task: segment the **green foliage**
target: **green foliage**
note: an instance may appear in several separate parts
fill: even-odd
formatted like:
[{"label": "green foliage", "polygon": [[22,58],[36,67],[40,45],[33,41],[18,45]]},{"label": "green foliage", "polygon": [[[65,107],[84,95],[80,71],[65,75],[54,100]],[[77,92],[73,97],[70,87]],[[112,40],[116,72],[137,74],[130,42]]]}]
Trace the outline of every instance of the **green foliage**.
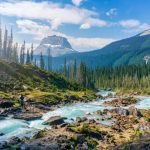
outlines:
[{"label": "green foliage", "polygon": [[[40,69],[31,65],[22,65],[15,63],[9,63],[4,61],[0,61],[0,91],[0,97],[7,99],[8,99],[13,96],[13,97],[22,94],[26,96],[28,100],[29,99],[46,104],[57,104],[61,102],[62,101],[72,102],[75,100],[81,100],[85,99],[90,100],[94,98],[95,98],[95,92],[91,90],[87,90],[87,91],[74,81],[69,81],[65,78],[55,73]],[[19,107],[18,103],[16,101],[15,103],[15,107]],[[66,95],[68,96],[67,100],[65,95]]]},{"label": "green foliage", "polygon": [[89,150],[91,150],[95,149],[98,144],[96,140],[90,137],[87,137],[86,140],[88,144],[89,148]]},{"label": "green foliage", "polygon": [[44,59],[41,51],[40,60],[40,68],[43,69],[45,68],[45,64]]},{"label": "green foliage", "polygon": [[41,138],[45,136],[47,131],[46,130],[42,130],[40,131],[35,135],[34,135],[33,139],[36,139]]},{"label": "green foliage", "polygon": [[129,92],[136,91],[140,93],[143,93],[150,94],[150,92],[148,92],[150,88],[150,65],[129,65],[125,66],[122,66],[113,68],[111,67],[102,68],[98,68],[90,70],[90,74],[92,79],[93,77],[95,84],[95,85],[97,88],[106,89],[110,88],[112,89],[116,89],[119,93],[129,91]]}]

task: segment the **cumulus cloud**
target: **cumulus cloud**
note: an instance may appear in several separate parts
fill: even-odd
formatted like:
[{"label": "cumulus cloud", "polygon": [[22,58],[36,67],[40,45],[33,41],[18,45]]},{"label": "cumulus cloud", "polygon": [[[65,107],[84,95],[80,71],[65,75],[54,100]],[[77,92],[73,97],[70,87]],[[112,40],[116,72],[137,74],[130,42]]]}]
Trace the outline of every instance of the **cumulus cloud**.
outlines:
[{"label": "cumulus cloud", "polygon": [[84,50],[88,51],[98,49],[103,47],[109,44],[114,41],[115,41],[114,39],[104,38],[83,38],[81,37],[77,38],[73,37],[69,37],[68,39],[70,43],[71,43],[73,48],[80,51],[86,51]]},{"label": "cumulus cloud", "polygon": [[35,40],[39,42],[43,37],[52,35],[56,35],[66,37],[69,41],[74,49],[81,51],[86,51],[100,48],[114,41],[114,39],[100,38],[86,38],[78,37],[78,38],[71,36],[69,36],[65,34],[51,30],[51,28],[49,26],[41,24],[37,22],[31,20],[27,20],[27,19],[25,20],[17,20],[16,23],[18,27],[20,30],[19,34],[24,34],[33,35]]},{"label": "cumulus cloud", "polygon": [[99,19],[98,21],[98,19],[90,18],[86,20],[85,23],[80,26],[80,29],[88,29],[94,26],[100,27],[105,26],[107,26],[107,23],[104,21]]},{"label": "cumulus cloud", "polygon": [[79,5],[84,1],[86,0],[72,0],[72,3],[77,6],[81,6]]},{"label": "cumulus cloud", "polygon": [[124,20],[119,22],[119,25],[123,27],[123,29],[124,27],[123,32],[129,33],[136,32],[140,32],[146,30],[150,28],[150,25],[146,23],[143,23],[138,20],[132,19],[128,20]]},{"label": "cumulus cloud", "polygon": [[117,14],[117,9],[115,8],[111,8],[110,10],[106,12],[106,15],[110,17],[116,16]]},{"label": "cumulus cloud", "polygon": [[64,36],[66,35],[59,32],[54,31],[49,27],[51,26],[41,24],[31,20],[25,19],[21,19],[23,20],[17,20],[16,22],[17,26],[20,30],[19,32],[20,34],[24,34],[33,35],[35,40],[40,40],[44,37],[49,35],[53,35]]},{"label": "cumulus cloud", "polygon": [[127,28],[136,27],[140,25],[141,24],[139,20],[129,19],[131,20],[124,20],[119,22],[119,24],[123,27]]},{"label": "cumulus cloud", "polygon": [[100,26],[98,27],[104,26],[107,24],[106,22],[98,18],[98,14],[95,11],[81,8],[75,7],[77,6],[68,5],[62,6],[62,5],[58,3],[47,2],[43,2],[25,1],[15,1],[13,2],[1,2],[0,9],[0,14],[4,15],[5,16],[14,16],[19,18],[30,19],[36,19],[43,20],[49,22],[50,22],[51,26],[53,29],[57,29],[60,25],[65,24],[73,24],[81,26],[88,23],[90,27],[95,26]]}]

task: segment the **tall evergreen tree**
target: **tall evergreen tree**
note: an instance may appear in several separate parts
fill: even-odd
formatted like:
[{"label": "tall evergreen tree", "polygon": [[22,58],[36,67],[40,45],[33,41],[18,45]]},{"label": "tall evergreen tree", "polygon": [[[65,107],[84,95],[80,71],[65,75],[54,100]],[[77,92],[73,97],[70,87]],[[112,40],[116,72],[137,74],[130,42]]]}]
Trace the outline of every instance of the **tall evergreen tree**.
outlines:
[{"label": "tall evergreen tree", "polygon": [[86,87],[86,82],[87,78],[86,73],[86,67],[85,63],[81,61],[79,68],[78,75],[78,82],[84,87]]},{"label": "tall evergreen tree", "polygon": [[49,47],[47,51],[48,51],[48,66],[47,64],[48,68],[48,71],[52,71],[52,62],[51,49]]},{"label": "tall evergreen tree", "polygon": [[1,20],[0,22],[0,58],[2,58],[2,50],[3,52],[2,47],[3,49],[2,44],[2,33]]},{"label": "tall evergreen tree", "polygon": [[7,54],[6,58],[7,56],[7,60],[10,60],[10,62],[12,58],[11,58],[13,47],[13,31],[11,27],[11,34],[8,41]]},{"label": "tall evergreen tree", "polygon": [[37,61],[35,57],[34,61],[34,65],[36,68],[37,64]]},{"label": "tall evergreen tree", "polygon": [[27,49],[26,62],[26,64],[30,64],[31,63],[30,58],[30,54],[29,49]]},{"label": "tall evergreen tree", "polygon": [[33,58],[34,52],[33,51],[34,47],[33,46],[33,42],[31,46],[31,51],[30,55],[31,63],[33,63]]},{"label": "tall evergreen tree", "polygon": [[65,57],[64,62],[63,73],[66,78],[67,76],[67,61]]},{"label": "tall evergreen tree", "polygon": [[25,40],[21,47],[20,58],[20,63],[23,64],[25,63]]},{"label": "tall evergreen tree", "polygon": [[6,27],[5,28],[4,38],[3,45],[3,58],[6,59],[7,59],[7,52],[8,38],[8,31]]},{"label": "tall evergreen tree", "polygon": [[77,76],[77,63],[75,58],[74,62],[73,75],[74,80],[76,80]]},{"label": "tall evergreen tree", "polygon": [[40,67],[41,69],[45,69],[45,66],[44,59],[41,51],[40,60]]},{"label": "tall evergreen tree", "polygon": [[12,57],[14,62],[18,63],[18,43],[16,43],[13,50],[13,56]]},{"label": "tall evergreen tree", "polygon": [[17,43],[13,46],[11,56],[11,61],[18,63],[18,43]]}]

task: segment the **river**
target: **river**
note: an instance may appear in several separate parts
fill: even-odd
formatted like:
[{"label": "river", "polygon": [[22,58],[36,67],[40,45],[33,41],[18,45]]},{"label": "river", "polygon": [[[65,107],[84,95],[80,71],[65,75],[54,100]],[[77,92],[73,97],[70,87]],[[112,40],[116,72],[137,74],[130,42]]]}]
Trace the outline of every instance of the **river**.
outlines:
[{"label": "river", "polygon": [[[5,141],[9,139],[14,136],[21,137],[19,138],[26,137],[31,137],[37,132],[45,128],[50,128],[50,126],[43,125],[42,123],[49,119],[49,118],[53,116],[58,116],[65,117],[67,118],[66,122],[72,122],[73,119],[76,119],[76,117],[82,117],[86,116],[87,118],[91,118],[95,119],[99,117],[100,118],[99,116],[93,114],[93,112],[97,111],[98,110],[111,109],[114,107],[105,106],[104,103],[106,101],[110,101],[114,98],[108,98],[104,100],[93,101],[95,102],[84,103],[80,103],[63,106],[54,110],[55,111],[50,111],[44,114],[42,118],[38,120],[30,121],[26,121],[22,120],[14,119],[10,116],[8,117],[4,120],[0,120],[0,133],[4,133],[4,135],[2,136],[0,136],[0,141]],[[148,109],[150,109],[150,97],[146,96],[148,97],[140,97],[139,96],[140,100],[136,105],[137,108]],[[111,91],[106,91],[102,90],[97,93],[100,94],[103,96],[108,96],[106,95],[111,94],[115,95],[115,93]],[[103,121],[99,121],[99,123],[107,125],[109,125],[113,124],[113,121],[111,120],[107,120],[107,119]],[[91,114],[92,115],[86,115],[87,112]]]}]

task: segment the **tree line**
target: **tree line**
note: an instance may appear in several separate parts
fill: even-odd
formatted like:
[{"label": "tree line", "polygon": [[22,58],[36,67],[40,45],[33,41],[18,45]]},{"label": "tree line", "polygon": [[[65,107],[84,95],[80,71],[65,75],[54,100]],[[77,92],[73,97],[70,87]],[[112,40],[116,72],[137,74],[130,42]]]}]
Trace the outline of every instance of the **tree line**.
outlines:
[{"label": "tree line", "polygon": [[77,62],[75,58],[75,60],[68,61],[65,57],[64,62],[64,63],[62,67],[58,70],[56,72],[60,74],[61,75],[62,75],[67,79],[71,81],[74,81],[80,84],[82,87],[87,88],[94,88],[94,83],[91,78],[91,76],[89,76],[89,72],[90,73],[88,68],[84,62],[83,61]]},{"label": "tree line", "polygon": [[[85,63],[85,62],[82,61],[78,62],[75,60],[69,61],[71,60],[64,59],[64,63],[62,67],[58,70],[56,72],[62,75],[66,78],[72,81],[78,82],[81,86],[88,88],[99,88],[104,89],[109,88],[116,89],[114,88],[135,89],[148,89],[150,86],[150,65],[148,64],[142,65],[144,64],[138,65],[131,65],[121,66],[113,68],[114,67],[94,68],[88,68]],[[7,61],[19,63],[23,65],[25,64],[30,65],[28,64],[34,65],[41,68],[41,69],[45,69],[49,71],[52,71],[52,59],[50,51],[50,48],[48,48],[47,55],[48,56],[44,58],[44,57],[41,51],[40,57],[37,61],[34,55],[34,47],[32,43],[30,49],[26,49],[26,44],[25,40],[19,49],[18,43],[14,43],[13,38],[13,30],[11,29],[10,35],[8,32],[7,28],[5,28],[4,35],[4,37],[2,37],[2,29],[0,26],[0,59],[6,60]],[[20,53],[17,52],[20,50]]]},{"label": "tree line", "polygon": [[[25,40],[19,49],[19,45],[16,41],[16,43],[14,43],[13,38],[13,31],[11,27],[10,35],[7,28],[5,26],[4,34],[4,38],[3,35],[2,27],[0,25],[0,59],[2,59],[11,62],[19,63],[23,65],[25,64],[29,65],[30,64],[41,68],[42,69],[52,70],[52,58],[50,53],[50,49],[48,47],[48,60],[46,65],[44,58],[42,51],[40,55],[40,60],[37,61],[35,57],[34,56],[34,49],[33,44],[31,44],[31,48],[26,48],[26,44]],[[20,54],[19,52],[20,50]]]},{"label": "tree line", "polygon": [[140,90],[149,89],[150,87],[150,66],[149,64],[133,65],[129,65],[114,67],[106,67],[88,68],[84,62],[82,61],[77,63],[76,60],[72,61],[73,62],[68,61],[68,63],[66,59],[64,61],[64,66],[58,71],[59,73],[64,75],[67,79],[72,80],[77,82],[84,87],[88,88],[105,89],[129,89],[133,90],[137,89]]},{"label": "tree line", "polygon": [[116,67],[108,67],[100,68],[90,69],[89,74],[94,82],[94,84],[96,88],[105,89],[111,88],[112,89],[125,89],[136,90],[134,89],[142,90],[150,88],[150,65],[140,64],[142,65],[128,65]]}]

